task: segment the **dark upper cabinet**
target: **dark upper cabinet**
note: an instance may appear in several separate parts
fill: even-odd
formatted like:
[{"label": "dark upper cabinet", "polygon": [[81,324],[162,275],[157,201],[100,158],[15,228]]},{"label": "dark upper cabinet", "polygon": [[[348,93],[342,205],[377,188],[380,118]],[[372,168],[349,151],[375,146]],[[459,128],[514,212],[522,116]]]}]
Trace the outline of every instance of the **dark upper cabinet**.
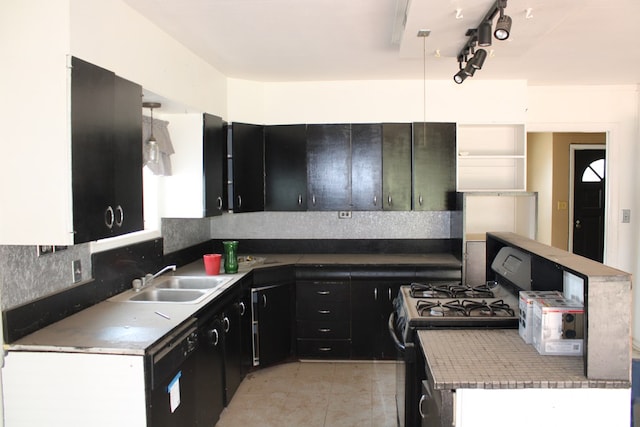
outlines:
[{"label": "dark upper cabinet", "polygon": [[112,72],[76,58],[72,58],[71,99],[72,177],[73,201],[74,243],[80,243],[118,235],[143,229],[142,192],[142,118],[141,103],[142,91],[141,86],[118,77]]},{"label": "dark upper cabinet", "polygon": [[384,123],[382,126],[382,187],[383,209],[393,211],[406,211],[411,210],[411,194],[412,185],[411,181],[412,143],[411,139],[412,131],[412,127],[410,123]]},{"label": "dark upper cabinet", "polygon": [[413,210],[435,211],[450,210],[454,209],[454,196],[456,189],[456,157],[455,153],[456,139],[456,123],[413,123]]},{"label": "dark upper cabinet", "polygon": [[231,131],[233,168],[233,212],[255,212],[264,210],[264,126],[244,123],[233,123],[230,127]]},{"label": "dark upper cabinet", "polygon": [[282,125],[266,126],[264,137],[265,150],[264,154],[265,162],[265,211],[307,211],[307,162],[306,125],[300,125]]},{"label": "dark upper cabinet", "polygon": [[382,191],[382,124],[352,124],[351,129],[351,210],[372,211],[383,209],[381,197]]},{"label": "dark upper cabinet", "polygon": [[307,144],[308,210],[351,210],[351,155],[350,136],[351,124],[313,124],[307,126]]},{"label": "dark upper cabinet", "polygon": [[205,211],[203,216],[207,217],[221,215],[226,205],[226,187],[227,166],[225,124],[221,118],[210,114],[205,113],[203,116],[203,163],[204,185],[204,205]]}]

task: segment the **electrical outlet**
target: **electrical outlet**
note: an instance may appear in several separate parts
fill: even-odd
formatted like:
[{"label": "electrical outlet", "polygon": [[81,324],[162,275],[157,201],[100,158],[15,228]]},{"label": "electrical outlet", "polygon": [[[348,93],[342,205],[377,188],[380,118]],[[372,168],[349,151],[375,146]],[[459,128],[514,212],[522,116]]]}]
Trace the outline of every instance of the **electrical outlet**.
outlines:
[{"label": "electrical outlet", "polygon": [[72,271],[73,283],[76,283],[81,281],[82,279],[82,275],[81,260],[75,260],[73,261],[72,262]]},{"label": "electrical outlet", "polygon": [[630,209],[622,209],[622,223],[630,223],[630,219],[631,211]]},{"label": "electrical outlet", "polygon": [[352,212],[350,211],[339,211],[338,215],[340,219],[350,219],[352,216]]}]

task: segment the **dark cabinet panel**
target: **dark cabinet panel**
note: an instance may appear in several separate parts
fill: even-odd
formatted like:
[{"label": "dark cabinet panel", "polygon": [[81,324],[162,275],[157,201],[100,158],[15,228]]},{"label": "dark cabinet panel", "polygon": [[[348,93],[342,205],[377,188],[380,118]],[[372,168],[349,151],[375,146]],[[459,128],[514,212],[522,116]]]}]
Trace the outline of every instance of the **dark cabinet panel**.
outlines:
[{"label": "dark cabinet panel", "polygon": [[237,301],[235,301],[222,312],[222,326],[224,334],[225,364],[225,407],[229,404],[240,384],[243,378],[244,371],[242,355],[242,317],[246,314],[246,310],[241,303],[239,296]]},{"label": "dark cabinet panel", "polygon": [[234,201],[233,212],[254,212],[264,210],[264,126],[234,122],[231,126],[233,169],[233,184]]},{"label": "dark cabinet panel", "polygon": [[456,123],[414,123],[413,128],[413,210],[435,211],[453,210],[453,196],[456,190],[456,157],[455,153],[456,139]]},{"label": "dark cabinet panel", "polygon": [[257,328],[257,334],[254,338],[260,366],[268,366],[282,361],[291,355],[292,334],[291,289],[291,284],[280,284],[261,288],[253,290],[253,318]]},{"label": "dark cabinet panel", "polygon": [[306,125],[278,125],[265,127],[265,211],[305,211],[307,207],[307,192]]},{"label": "dark cabinet panel", "polygon": [[383,210],[390,210],[406,211],[411,210],[411,192],[412,184],[411,169],[412,155],[411,138],[412,132],[410,123],[386,123],[382,125],[382,162]]},{"label": "dark cabinet panel", "polygon": [[221,118],[210,114],[205,113],[203,116],[203,163],[204,185],[204,205],[205,209],[204,216],[207,217],[221,215],[226,205],[226,199],[225,195],[227,176],[226,138],[224,128],[225,124]]},{"label": "dark cabinet panel", "polygon": [[142,136],[141,87],[117,76],[112,72],[74,57],[72,61],[71,94],[72,181],[73,196],[74,242],[80,243],[143,229],[142,192]]},{"label": "dark cabinet panel", "polygon": [[381,200],[382,184],[382,124],[352,124],[351,129],[351,200],[353,210],[370,211],[380,210],[382,206]]},{"label": "dark cabinet panel", "polygon": [[308,210],[351,210],[351,165],[350,124],[314,124],[307,126],[308,201]]}]

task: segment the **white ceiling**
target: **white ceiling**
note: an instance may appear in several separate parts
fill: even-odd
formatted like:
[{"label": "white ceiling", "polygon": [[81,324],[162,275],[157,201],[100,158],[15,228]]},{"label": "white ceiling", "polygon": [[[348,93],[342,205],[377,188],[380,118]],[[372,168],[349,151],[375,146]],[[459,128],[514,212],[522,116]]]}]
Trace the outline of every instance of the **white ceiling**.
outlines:
[{"label": "white ceiling", "polygon": [[[264,81],[363,80],[376,79],[422,79],[425,72],[423,56],[426,51],[426,79],[451,79],[458,70],[457,54],[467,41],[466,30],[477,27],[495,0],[407,0],[406,25],[402,26],[405,0],[125,0],[128,4],[226,75],[234,78]],[[531,85],[552,84],[640,84],[640,52],[637,27],[640,14],[640,0],[508,0],[506,12],[513,20],[511,36],[506,42],[494,40],[483,68],[472,79],[527,79]],[[431,29],[431,35],[427,39],[417,37],[418,29]],[[401,40],[393,44],[394,26],[400,30]],[[457,9],[462,17],[456,20]]]}]

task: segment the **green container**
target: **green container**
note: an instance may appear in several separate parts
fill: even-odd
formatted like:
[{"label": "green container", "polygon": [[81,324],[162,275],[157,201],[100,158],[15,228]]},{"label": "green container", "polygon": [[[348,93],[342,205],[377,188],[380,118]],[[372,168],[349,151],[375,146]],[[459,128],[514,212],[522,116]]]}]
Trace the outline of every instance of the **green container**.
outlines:
[{"label": "green container", "polygon": [[238,262],[237,253],[238,241],[223,241],[225,259],[224,263],[225,273],[231,273],[229,274],[237,273],[238,269]]}]

